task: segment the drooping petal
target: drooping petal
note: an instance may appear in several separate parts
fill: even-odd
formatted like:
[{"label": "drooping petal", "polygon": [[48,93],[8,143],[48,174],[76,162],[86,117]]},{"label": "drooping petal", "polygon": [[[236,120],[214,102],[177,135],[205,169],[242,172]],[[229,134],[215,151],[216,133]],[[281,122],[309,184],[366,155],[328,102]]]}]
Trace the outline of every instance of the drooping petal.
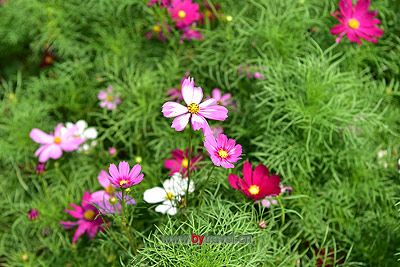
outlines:
[{"label": "drooping petal", "polygon": [[187,114],[181,115],[175,118],[172,123],[171,128],[173,128],[177,131],[183,131],[187,125],[189,121],[190,115],[192,114],[188,113]]},{"label": "drooping petal", "polygon": [[81,221],[78,226],[74,234],[72,241],[73,244],[75,244],[79,238],[81,236],[85,233],[89,225],[89,223],[84,221]]},{"label": "drooping petal", "polygon": [[196,114],[192,114],[191,121],[192,128],[196,131],[197,130],[202,129],[208,126],[208,124],[204,117]]}]

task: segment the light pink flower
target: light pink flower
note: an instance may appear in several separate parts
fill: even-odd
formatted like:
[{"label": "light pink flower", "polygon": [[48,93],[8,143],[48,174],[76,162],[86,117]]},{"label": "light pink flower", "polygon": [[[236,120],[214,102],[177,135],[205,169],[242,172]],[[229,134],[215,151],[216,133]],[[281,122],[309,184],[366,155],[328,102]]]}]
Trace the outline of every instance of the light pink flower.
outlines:
[{"label": "light pink flower", "polygon": [[98,95],[98,99],[101,100],[100,105],[100,107],[105,108],[106,108],[109,110],[113,110],[121,103],[121,99],[116,95],[113,92],[113,88],[114,87],[110,86],[105,90],[101,90]]},{"label": "light pink flower", "polygon": [[128,163],[124,161],[122,161],[121,163],[120,161],[118,168],[117,168],[115,164],[110,164],[109,171],[110,176],[107,173],[107,176],[112,185],[113,185],[118,188],[128,188],[140,183],[143,180],[144,174],[141,174],[141,166],[137,163],[130,171],[130,167]]},{"label": "light pink flower", "polygon": [[352,0],[340,0],[339,5],[340,11],[336,11],[332,14],[341,23],[331,28],[331,34],[338,35],[336,42],[339,43],[345,34],[351,42],[355,42],[361,45],[362,43],[360,39],[361,38],[373,43],[377,43],[377,38],[381,37],[384,32],[379,28],[375,25],[380,24],[380,20],[376,18],[379,12],[375,11],[370,11],[368,10],[370,6],[371,2],[370,0],[358,0],[354,7],[353,6]]},{"label": "light pink flower", "polygon": [[194,29],[190,27],[183,29],[183,33],[181,37],[181,42],[182,44],[184,40],[192,41],[193,40],[203,40],[203,36],[200,31]]},{"label": "light pink flower", "polygon": [[171,5],[172,6],[168,7],[168,11],[172,19],[176,24],[177,27],[182,29],[186,27],[191,25],[193,23],[200,20],[201,17],[199,11],[199,5],[196,3],[194,3],[190,0],[173,0]]},{"label": "light pink flower", "polygon": [[194,83],[193,79],[189,77],[182,83],[182,92],[183,98],[187,106],[184,106],[175,102],[167,102],[163,105],[162,110],[163,115],[168,118],[175,117],[171,127],[178,131],[184,130],[190,119],[193,130],[209,128],[206,118],[209,119],[223,121],[228,117],[228,111],[225,107],[218,105],[214,99],[209,99],[200,104],[203,98],[203,92],[201,87],[194,87]]},{"label": "light pink flower", "polygon": [[38,150],[35,151],[35,156],[39,157],[39,162],[45,162],[49,159],[57,159],[61,157],[63,153],[63,151],[70,152],[78,149],[79,147],[85,140],[81,138],[78,138],[74,135],[76,131],[74,127],[67,130],[62,124],[58,124],[55,129],[54,134],[48,134],[39,129],[35,128],[31,130],[30,134],[30,138],[37,143],[41,145]]},{"label": "light pink flower", "polygon": [[224,168],[234,168],[234,163],[238,161],[242,157],[240,157],[242,153],[242,149],[241,145],[237,144],[234,139],[228,139],[226,135],[221,134],[216,138],[211,134],[207,134],[205,137],[204,145],[208,152],[214,165],[223,167]]},{"label": "light pink flower", "polygon": [[108,147],[108,152],[110,156],[115,156],[117,153],[117,149],[114,147],[110,147],[109,149]]},{"label": "light pink flower", "polygon": [[218,88],[214,88],[212,91],[212,98],[216,100],[218,105],[227,106],[233,105],[232,104],[232,97],[230,93],[224,94],[222,94],[222,91]]},{"label": "light pink flower", "polygon": [[263,80],[265,78],[263,74],[259,72],[255,72],[253,75],[254,78],[259,80]]}]

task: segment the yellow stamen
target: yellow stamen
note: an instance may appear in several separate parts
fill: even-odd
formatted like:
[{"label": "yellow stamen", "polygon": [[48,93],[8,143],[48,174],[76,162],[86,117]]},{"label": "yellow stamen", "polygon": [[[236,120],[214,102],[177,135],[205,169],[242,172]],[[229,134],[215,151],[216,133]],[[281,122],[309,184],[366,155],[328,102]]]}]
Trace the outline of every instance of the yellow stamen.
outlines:
[{"label": "yellow stamen", "polygon": [[109,199],[109,203],[113,205],[115,205],[117,202],[117,198],[116,197],[112,197]]},{"label": "yellow stamen", "polygon": [[193,114],[197,114],[200,110],[200,109],[199,105],[195,103],[192,103],[187,106],[188,110],[189,113]]},{"label": "yellow stamen", "polygon": [[61,142],[61,138],[59,137],[55,137],[54,140],[55,145],[56,144],[60,144]]},{"label": "yellow stamen", "polygon": [[178,13],[178,17],[182,19],[184,19],[186,16],[186,12],[182,10],[181,9]]},{"label": "yellow stamen", "polygon": [[251,185],[248,190],[251,195],[256,195],[258,194],[260,190],[259,186],[255,185]]},{"label": "yellow stamen", "polygon": [[189,164],[188,159],[184,158],[182,161],[182,166],[183,168],[187,168]]},{"label": "yellow stamen", "polygon": [[155,32],[157,33],[161,32],[162,29],[160,25],[154,25],[152,29],[154,33]]},{"label": "yellow stamen", "polygon": [[226,150],[220,149],[218,152],[219,157],[223,159],[227,158],[228,156],[228,152]]},{"label": "yellow stamen", "polygon": [[109,95],[107,95],[106,100],[109,102],[113,101],[113,96]]},{"label": "yellow stamen", "polygon": [[115,188],[111,185],[110,185],[106,187],[105,190],[109,195],[111,195],[115,192]]},{"label": "yellow stamen", "polygon": [[129,183],[128,182],[127,180],[121,180],[119,183],[119,184],[121,187]]},{"label": "yellow stamen", "polygon": [[92,221],[94,219],[95,213],[93,210],[88,210],[84,212],[84,218],[89,221]]},{"label": "yellow stamen", "polygon": [[360,25],[360,23],[357,19],[351,18],[353,19],[348,20],[348,26],[353,29],[358,29]]},{"label": "yellow stamen", "polygon": [[164,197],[168,200],[173,200],[174,196],[175,195],[171,192],[167,192],[166,197]]}]

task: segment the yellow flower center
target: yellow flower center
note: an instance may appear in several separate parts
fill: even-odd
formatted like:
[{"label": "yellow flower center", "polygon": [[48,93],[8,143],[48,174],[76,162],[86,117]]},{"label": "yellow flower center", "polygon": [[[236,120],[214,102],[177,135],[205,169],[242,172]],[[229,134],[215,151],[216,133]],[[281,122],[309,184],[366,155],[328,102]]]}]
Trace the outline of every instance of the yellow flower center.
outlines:
[{"label": "yellow flower center", "polygon": [[113,205],[115,205],[117,202],[117,198],[116,197],[112,197],[109,199],[109,203]]},{"label": "yellow flower center", "polygon": [[55,137],[54,140],[55,145],[56,144],[60,144],[61,142],[61,138],[59,137]]},{"label": "yellow flower center", "polygon": [[255,185],[251,185],[248,190],[251,195],[256,195],[258,194],[260,190],[259,186]]},{"label": "yellow flower center", "polygon": [[189,113],[193,114],[197,114],[200,110],[200,109],[199,105],[195,103],[192,103],[187,106]]},{"label": "yellow flower center", "polygon": [[182,166],[183,168],[187,168],[189,164],[188,159],[184,158],[182,161]]},{"label": "yellow flower center", "polygon": [[223,159],[227,158],[228,156],[228,152],[226,150],[220,149],[218,152],[219,157]]},{"label": "yellow flower center", "polygon": [[152,29],[153,31],[157,33],[161,32],[162,29],[161,26],[157,25],[154,25]]},{"label": "yellow flower center", "polygon": [[171,192],[167,192],[166,197],[167,200],[173,200],[174,196],[175,195]]},{"label": "yellow flower center", "polygon": [[358,29],[360,25],[360,22],[356,19],[353,18],[348,21],[348,26],[353,29]]},{"label": "yellow flower center", "polygon": [[84,218],[89,221],[92,221],[94,219],[95,213],[93,210],[88,210],[84,212]]},{"label": "yellow flower center", "polygon": [[186,12],[182,10],[181,9],[178,13],[178,17],[182,19],[184,19],[186,16]]},{"label": "yellow flower center", "polygon": [[109,95],[107,95],[106,100],[109,102],[113,101],[113,96]]},{"label": "yellow flower center", "polygon": [[110,195],[112,195],[115,191],[114,187],[112,185],[108,185],[105,189],[106,192]]},{"label": "yellow flower center", "polygon": [[121,180],[119,183],[119,184],[121,187],[129,183],[128,182],[127,180]]}]

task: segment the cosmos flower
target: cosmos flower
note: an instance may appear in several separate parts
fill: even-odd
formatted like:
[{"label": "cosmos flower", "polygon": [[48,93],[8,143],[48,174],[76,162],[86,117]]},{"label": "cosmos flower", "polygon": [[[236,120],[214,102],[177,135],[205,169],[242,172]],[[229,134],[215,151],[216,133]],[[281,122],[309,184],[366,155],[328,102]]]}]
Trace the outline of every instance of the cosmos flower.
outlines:
[{"label": "cosmos flower", "polygon": [[109,110],[113,110],[121,103],[121,99],[116,95],[113,92],[113,88],[111,85],[105,90],[101,90],[98,95],[98,99],[102,102],[100,102],[100,107],[105,108],[106,108]]},{"label": "cosmos flower", "polygon": [[168,11],[172,19],[175,23],[177,27],[182,29],[188,26],[197,21],[201,18],[199,11],[199,6],[197,3],[193,3],[192,0],[173,0],[170,7],[168,7]]},{"label": "cosmos flower", "polygon": [[[189,151],[187,148],[185,151],[179,150],[181,149],[176,149],[171,152],[172,158],[165,160],[164,163],[165,168],[169,169],[170,171],[170,175],[172,175],[178,172],[186,175],[187,173],[189,161],[188,163],[188,157]],[[199,155],[192,155],[190,163],[190,170],[192,171],[196,169],[198,163],[202,158],[201,154],[197,154]]]},{"label": "cosmos flower", "polygon": [[36,128],[32,129],[30,133],[30,138],[41,145],[38,150],[35,151],[35,156],[39,157],[39,162],[45,162],[49,159],[57,159],[61,157],[64,151],[68,152],[73,151],[78,149],[79,147],[85,140],[80,138],[76,138],[74,135],[77,129],[75,128],[66,129],[62,124],[58,124],[55,129],[54,134],[48,134]]},{"label": "cosmos flower", "polygon": [[34,221],[34,220],[38,219],[39,215],[39,211],[37,209],[33,208],[29,210],[27,214],[27,216],[30,221]]},{"label": "cosmos flower", "polygon": [[75,233],[72,240],[72,243],[75,244],[81,235],[82,236],[85,232],[90,239],[96,236],[97,232],[103,230],[102,226],[103,220],[97,208],[91,204],[91,195],[89,192],[85,192],[83,196],[81,206],[71,203],[72,210],[65,209],[65,213],[66,212],[78,220],[74,222],[70,221],[61,221],[60,224],[66,229],[70,229],[77,226]]},{"label": "cosmos flower", "polygon": [[211,134],[207,134],[205,137],[204,145],[209,154],[214,165],[223,167],[224,168],[234,168],[233,163],[237,162],[241,158],[242,150],[242,146],[236,143],[235,139],[228,139],[226,135],[221,134],[216,138]]},{"label": "cosmos flower", "polygon": [[[101,171],[98,176],[98,180],[100,184],[104,189],[104,190],[97,191],[91,194],[91,202],[96,205],[99,209],[101,213],[106,214],[114,213],[118,213],[121,211],[121,207],[122,193],[119,191],[117,192],[114,186],[110,182],[106,171],[102,170]],[[131,205],[136,204],[135,200],[128,196],[124,197],[126,204]]]},{"label": "cosmos flower", "polygon": [[224,94],[223,94],[221,90],[217,88],[215,88],[212,90],[211,97],[216,100],[218,105],[227,106],[233,105],[232,104],[232,97],[230,93]]},{"label": "cosmos flower", "polygon": [[130,171],[130,167],[128,163],[124,161],[122,161],[121,163],[120,161],[118,168],[117,168],[115,164],[110,164],[109,171],[110,176],[107,173],[107,178],[108,178],[111,184],[118,188],[129,188],[133,186],[134,185],[138,184],[143,180],[144,174],[140,173],[141,171],[141,166],[137,163]]},{"label": "cosmos flower", "polygon": [[379,28],[376,25],[380,24],[380,20],[376,18],[379,12],[375,11],[369,11],[370,4],[371,0],[358,0],[354,7],[353,6],[352,0],[340,0],[339,5],[339,11],[334,11],[333,16],[341,23],[331,28],[331,34],[338,35],[336,42],[339,43],[345,34],[350,41],[351,42],[355,42],[361,45],[362,43],[360,39],[361,38],[373,43],[377,43],[377,38],[381,37],[384,32]]},{"label": "cosmos flower", "polygon": [[276,196],[281,193],[280,182],[279,176],[275,175],[270,175],[269,170],[264,165],[260,164],[255,168],[253,173],[251,162],[245,161],[243,168],[243,179],[240,179],[236,174],[230,174],[228,178],[229,182],[233,189],[239,190],[247,197],[254,200],[259,200],[264,198],[268,196]]},{"label": "cosmos flower", "polygon": [[190,27],[183,29],[183,33],[180,40],[182,44],[184,40],[192,41],[193,40],[203,40],[203,36],[200,31],[197,30],[193,28]]},{"label": "cosmos flower", "polygon": [[117,149],[114,147],[109,147],[108,150],[109,155],[111,156],[115,156],[117,153]]},{"label": "cosmos flower", "polygon": [[[184,205],[183,197],[186,192],[188,180],[187,178],[182,178],[182,175],[179,173],[174,173],[170,179],[166,179],[163,184],[163,187],[156,187],[146,190],[143,198],[145,202],[153,204],[157,203],[161,203],[154,210],[163,214],[176,215],[177,211],[180,206]],[[189,190],[188,192],[191,193],[194,191],[194,185],[193,181],[190,181]]]},{"label": "cosmos flower", "polygon": [[209,119],[223,121],[228,117],[228,110],[224,107],[216,104],[216,101],[212,98],[200,103],[203,98],[203,92],[201,87],[194,87],[194,83],[193,79],[189,77],[190,78],[185,79],[182,85],[182,92],[183,98],[187,106],[184,106],[176,102],[167,102],[163,105],[162,110],[163,115],[168,118],[175,117],[171,127],[178,131],[184,130],[190,119],[193,130],[197,130],[206,128],[210,128],[205,118]]},{"label": "cosmos flower", "polygon": [[[96,146],[96,141],[92,141],[97,138],[98,134],[96,128],[92,127],[88,127],[88,126],[87,122],[83,120],[79,120],[79,121],[74,124],[75,123],[67,122],[66,124],[66,128],[69,129],[73,128],[76,129],[74,136],[85,140],[85,144],[81,145],[78,151],[87,151],[91,148],[95,146]],[[90,140],[92,140],[90,143],[86,142]]]},{"label": "cosmos flower", "polygon": [[166,24],[163,28],[162,25],[158,23],[158,24],[153,25],[152,30],[146,33],[146,37],[147,39],[151,39],[155,38],[163,42],[167,39],[165,32],[166,30],[171,31],[171,27],[168,25]]},{"label": "cosmos flower", "polygon": [[36,166],[36,173],[39,174],[43,174],[45,172],[46,168],[45,169],[46,165],[44,162],[38,162]]}]

